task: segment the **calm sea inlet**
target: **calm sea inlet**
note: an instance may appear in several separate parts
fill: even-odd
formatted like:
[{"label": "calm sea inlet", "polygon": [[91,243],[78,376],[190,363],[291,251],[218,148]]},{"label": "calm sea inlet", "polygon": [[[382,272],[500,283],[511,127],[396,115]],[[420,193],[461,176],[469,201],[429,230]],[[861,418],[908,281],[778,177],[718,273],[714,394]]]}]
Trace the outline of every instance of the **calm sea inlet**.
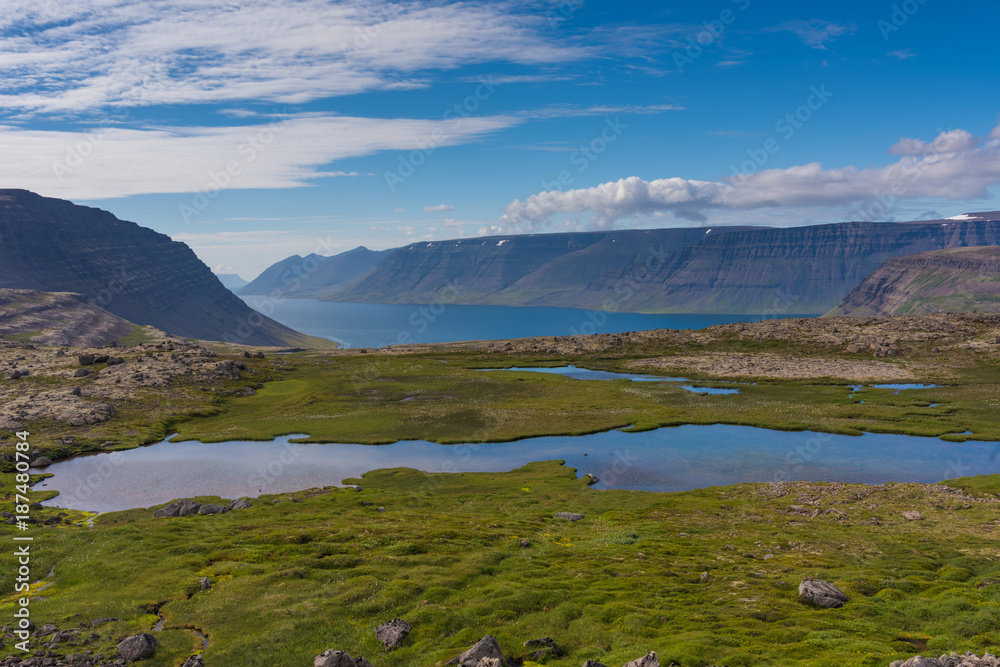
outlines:
[{"label": "calm sea inlet", "polygon": [[[250,306],[285,325],[307,334],[336,341],[347,347],[376,347],[413,343],[434,343],[546,336],[561,336],[600,333],[615,333],[662,328],[677,329],[700,329],[717,324],[764,319],[755,315],[699,315],[616,313],[565,308],[448,305],[444,304],[410,305],[336,303],[302,299],[272,299],[268,297],[246,296],[241,298]],[[811,317],[816,315],[789,315],[789,317]]]}]

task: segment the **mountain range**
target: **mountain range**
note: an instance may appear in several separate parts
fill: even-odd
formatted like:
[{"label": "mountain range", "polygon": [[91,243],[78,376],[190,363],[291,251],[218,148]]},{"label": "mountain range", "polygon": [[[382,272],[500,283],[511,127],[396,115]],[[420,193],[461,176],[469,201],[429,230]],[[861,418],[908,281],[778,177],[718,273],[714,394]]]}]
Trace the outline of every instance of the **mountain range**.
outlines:
[{"label": "mountain range", "polygon": [[306,336],[257,313],[226,288],[187,245],[132,222],[123,221],[108,212],[42,196],[23,190],[0,189],[0,288],[26,289],[44,292],[73,292],[85,296],[88,302],[134,324],[149,325],[177,336],[267,346],[330,346],[331,342]]},{"label": "mountain range", "polygon": [[[430,303],[446,298],[449,303],[564,307],[657,313],[799,314],[829,312],[867,276],[890,258],[931,250],[1000,244],[1000,212],[959,215],[952,219],[914,222],[851,222],[784,228],[754,227],[686,228],[498,236],[415,243],[378,254],[363,248],[329,258],[288,258],[270,268],[239,293],[248,294],[250,289],[279,289],[283,295],[330,301],[381,303]],[[325,274],[316,269],[298,282],[294,276],[308,260],[311,265],[332,265],[344,270]],[[365,260],[348,264],[345,255],[360,254]]]}]

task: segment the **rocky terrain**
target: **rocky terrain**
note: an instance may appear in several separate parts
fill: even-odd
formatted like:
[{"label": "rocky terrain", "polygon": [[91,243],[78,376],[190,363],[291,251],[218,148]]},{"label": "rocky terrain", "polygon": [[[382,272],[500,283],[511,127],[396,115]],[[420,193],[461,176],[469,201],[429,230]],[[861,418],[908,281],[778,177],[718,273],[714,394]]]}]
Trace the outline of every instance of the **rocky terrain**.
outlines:
[{"label": "rocky terrain", "polygon": [[222,284],[185,244],[131,222],[122,221],[107,212],[41,196],[22,190],[0,190],[0,288],[28,289],[49,292],[75,292],[84,295],[89,302],[135,324],[150,325],[175,335],[207,340],[223,340],[254,345],[301,345],[330,346],[329,342],[302,335],[252,310]]},{"label": "rocky terrain", "polygon": [[799,314],[827,312],[886,259],[925,251],[1000,243],[1000,214],[976,214],[947,220],[900,223],[850,222],[776,229],[755,227],[696,228],[505,236],[416,243],[388,252],[372,269],[337,284],[326,282],[319,270],[307,271],[308,257],[284,260],[262,274],[260,288],[280,286],[288,294],[333,301],[384,303],[443,303],[570,307],[629,312]]},{"label": "rocky terrain", "polygon": [[48,293],[29,290],[0,289],[0,337],[43,345],[76,346],[80,347],[101,346],[134,333],[140,327],[89,302],[81,295],[73,293]]},{"label": "rocky terrain", "polygon": [[829,315],[865,316],[882,315],[910,315],[933,312],[1000,312],[1000,246],[958,248],[920,253],[889,259],[849,293]]}]

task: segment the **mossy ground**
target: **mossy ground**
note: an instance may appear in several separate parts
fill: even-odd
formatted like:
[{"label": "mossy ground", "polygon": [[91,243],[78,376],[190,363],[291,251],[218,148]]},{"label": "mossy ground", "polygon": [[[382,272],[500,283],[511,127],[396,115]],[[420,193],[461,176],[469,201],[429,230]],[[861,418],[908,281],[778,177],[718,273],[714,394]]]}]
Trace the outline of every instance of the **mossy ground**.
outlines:
[{"label": "mossy ground", "polygon": [[[269,667],[303,665],[330,646],[365,655],[377,665],[433,665],[453,657],[487,633],[496,635],[508,657],[525,656],[524,640],[553,636],[568,655],[547,664],[577,666],[589,657],[616,666],[652,650],[682,665],[881,665],[926,650],[996,650],[1000,619],[1000,565],[997,561],[997,505],[971,502],[923,485],[893,484],[880,487],[837,484],[742,485],[668,494],[592,490],[556,461],[498,474],[427,474],[405,469],[376,471],[359,480],[366,490],[326,489],[258,499],[250,509],[214,516],[154,520],[147,509],[103,515],[92,526],[34,528],[33,572],[56,572],[32,604],[34,622],[70,627],[104,616],[120,620],[95,629],[100,637],[90,648],[107,654],[120,636],[153,628],[157,608],[165,620],[157,655],[142,664],[175,666],[201,646],[193,627],[207,635],[206,664]],[[796,586],[806,575],[832,581],[851,596],[845,608],[814,609],[796,600]],[[415,627],[403,648],[385,655],[373,632],[377,624],[396,616]],[[587,516],[576,524],[553,518],[556,511],[579,511]],[[214,580],[211,591],[197,591],[200,576]],[[902,511],[920,510],[924,520],[907,521]],[[0,615],[12,612],[12,600],[0,600]],[[4,568],[14,566],[5,549]]]}]

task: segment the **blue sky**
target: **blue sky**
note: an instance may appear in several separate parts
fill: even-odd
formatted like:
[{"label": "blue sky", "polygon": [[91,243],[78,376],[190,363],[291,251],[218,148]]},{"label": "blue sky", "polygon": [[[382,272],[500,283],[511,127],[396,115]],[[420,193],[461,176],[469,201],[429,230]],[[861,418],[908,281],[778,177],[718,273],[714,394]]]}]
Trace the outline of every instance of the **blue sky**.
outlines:
[{"label": "blue sky", "polygon": [[17,187],[100,207],[186,242],[214,269],[251,278],[270,263],[294,253],[332,254],[361,245],[383,249],[419,240],[518,232],[753,223],[783,226],[855,219],[910,220],[1000,208],[1000,61],[994,41],[1000,9],[993,5],[920,0],[815,4],[745,0],[687,3],[579,1],[444,2],[123,0],[4,0],[0,20],[0,187]]}]

